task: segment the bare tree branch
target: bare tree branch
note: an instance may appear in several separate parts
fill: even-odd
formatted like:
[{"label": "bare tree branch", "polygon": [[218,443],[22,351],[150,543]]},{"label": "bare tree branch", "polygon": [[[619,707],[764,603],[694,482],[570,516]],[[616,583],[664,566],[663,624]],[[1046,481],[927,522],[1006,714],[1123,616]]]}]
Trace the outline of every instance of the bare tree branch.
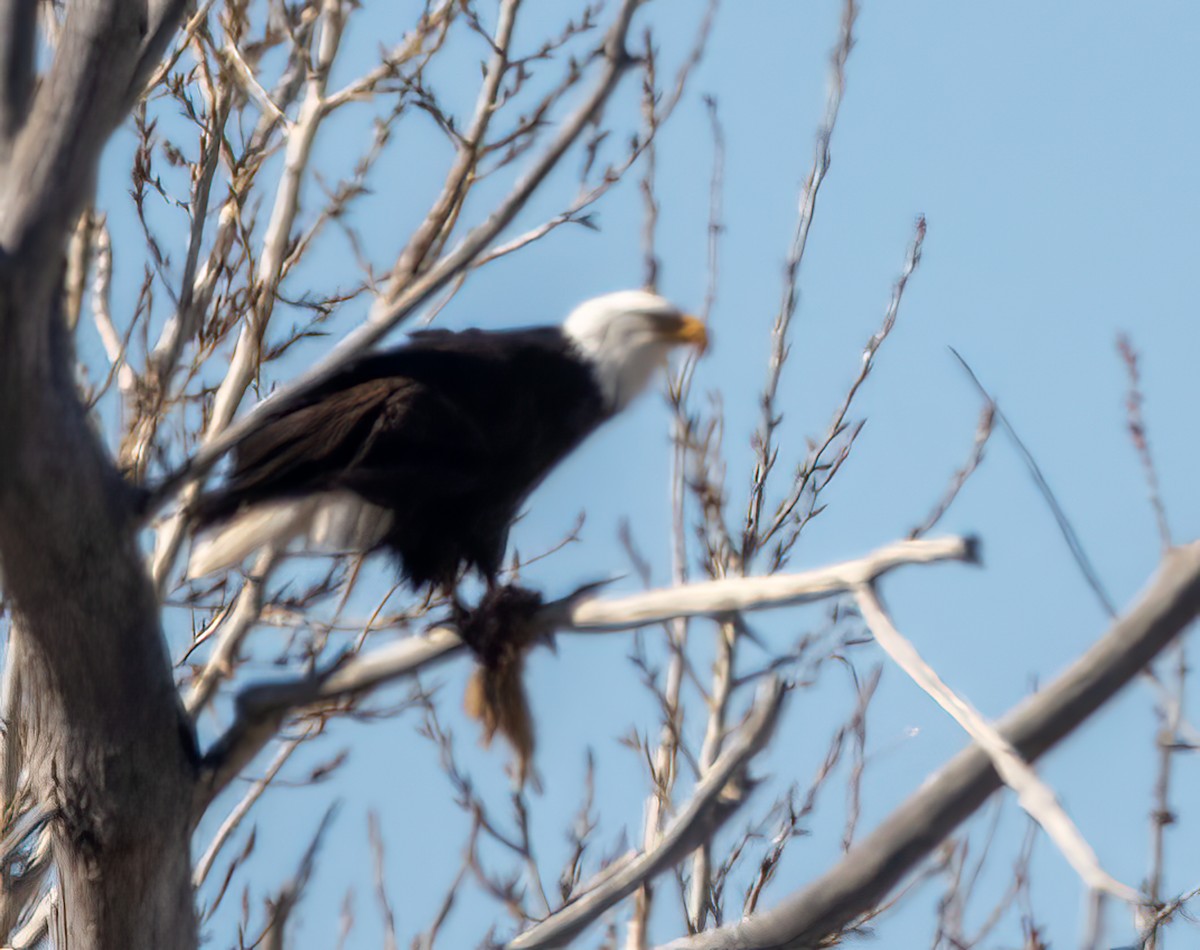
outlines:
[{"label": "bare tree branch", "polygon": [[458,153],[437,200],[400,255],[391,276],[391,287],[398,288],[410,282],[424,267],[431,251],[448,237],[468,189],[470,177],[475,174],[487,131],[495,111],[501,83],[509,67],[508,55],[520,0],[501,0],[496,31],[492,43],[492,56],[487,66],[472,122],[459,142]]},{"label": "bare tree branch", "polygon": [[[955,756],[871,833],[854,847],[838,865],[776,907],[736,925],[673,941],[663,950],[780,950],[813,946],[872,909],[909,871],[1003,784],[986,753],[974,745]],[[1200,545],[1200,541],[1170,551],[1146,589],[1099,641],[1057,679],[1000,720],[999,730],[1027,761],[1034,761],[1065,737],[1129,682],[1157,653],[1183,631],[1200,611]]]},{"label": "bare tree branch", "polygon": [[956,721],[989,756],[1005,784],[1017,794],[1019,804],[1036,820],[1090,889],[1110,895],[1131,904],[1139,904],[1140,898],[1136,890],[1116,880],[1103,869],[1096,854],[1059,802],[1054,792],[1038,776],[1007,739],[970,704],[951,689],[919,654],[913,644],[896,630],[873,585],[864,585],[854,592],[861,611],[878,644],[907,675]]},{"label": "bare tree branch", "polygon": [[[483,223],[470,231],[456,247],[414,280],[401,285],[394,284],[374,304],[366,324],[346,337],[332,353],[272,398],[285,400],[289,393],[327,378],[351,357],[374,344],[465,269],[478,257],[512,220],[606,102],[632,60],[625,48],[625,39],[639,0],[623,0],[605,41],[602,70],[591,93],[576,111],[562,122],[557,135],[543,153]],[[147,511],[154,509],[181,488],[184,482],[202,475],[257,423],[258,406],[211,441],[179,469],[165,477],[148,499]]]},{"label": "bare tree branch", "polygon": [[985,406],[981,413],[975,434],[971,453],[962,467],[955,472],[945,492],[923,522],[910,533],[910,538],[918,538],[932,530],[946,513],[970,477],[983,461],[984,452],[993,430],[995,407],[989,402]]},{"label": "bare tree branch", "polygon": [[314,869],[317,855],[324,837],[337,812],[336,802],[327,809],[301,859],[296,872],[269,904],[269,921],[262,935],[254,944],[263,946],[266,950],[285,950],[284,934],[291,914],[299,903]]},{"label": "bare tree branch", "polygon": [[839,39],[831,56],[829,87],[825,114],[817,135],[812,166],[801,193],[796,224],[784,271],[783,295],[772,330],[770,358],[766,383],[761,398],[763,417],[754,438],[756,458],[740,556],[743,563],[748,565],[755,551],[762,543],[759,533],[768,480],[776,462],[778,450],[774,442],[774,435],[781,419],[775,404],[778,387],[789,352],[789,331],[799,301],[798,280],[820,188],[830,165],[830,146],[846,84],[845,67],[854,43],[853,31],[858,12],[857,0],[845,0]]},{"label": "bare tree branch", "polygon": [[[688,616],[722,616],[734,612],[803,603],[843,593],[903,565],[952,560],[974,562],[977,548],[971,539],[946,539],[897,542],[860,559],[799,574],[731,578],[609,599],[590,597],[594,584],[564,599],[543,605],[532,623],[550,632],[556,630],[597,633],[629,629]],[[257,755],[287,717],[299,708],[360,695],[382,684],[414,673],[465,648],[455,629],[440,625],[417,637],[406,638],[388,647],[361,654],[312,675],[246,687],[237,696],[237,719],[206,754],[193,812],[198,817],[210,801]]]},{"label": "bare tree branch", "polygon": [[638,855],[615,872],[604,872],[603,881],[593,888],[584,887],[582,895],[508,943],[505,950],[531,950],[564,946],[607,910],[634,892],[639,885],[668,869],[701,841],[710,839],[715,830],[729,818],[745,800],[753,784],[744,774],[750,759],[766,745],[777,721],[786,693],[783,685],[772,677],[761,685],[753,707],[736,735],[730,738],[725,750],[708,775],[698,783],[691,798],[662,833],[654,849]]}]

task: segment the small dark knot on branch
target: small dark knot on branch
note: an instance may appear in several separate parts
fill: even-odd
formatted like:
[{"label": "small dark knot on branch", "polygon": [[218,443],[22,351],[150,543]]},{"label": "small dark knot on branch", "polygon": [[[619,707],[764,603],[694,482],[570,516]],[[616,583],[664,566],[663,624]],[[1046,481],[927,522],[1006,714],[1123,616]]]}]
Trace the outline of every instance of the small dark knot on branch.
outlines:
[{"label": "small dark knot on branch", "polygon": [[610,62],[617,73],[621,73],[628,69],[642,65],[645,57],[631,53],[626,46],[623,37],[612,37],[605,45],[603,51],[605,58]]}]

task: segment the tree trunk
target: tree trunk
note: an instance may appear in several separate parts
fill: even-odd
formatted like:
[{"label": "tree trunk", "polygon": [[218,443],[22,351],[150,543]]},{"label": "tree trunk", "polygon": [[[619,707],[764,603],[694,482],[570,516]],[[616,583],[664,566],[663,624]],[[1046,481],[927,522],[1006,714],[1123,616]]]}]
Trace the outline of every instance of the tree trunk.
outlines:
[{"label": "tree trunk", "polygon": [[16,639],[24,702],[14,713],[37,797],[55,807],[54,852],[71,947],[195,947],[188,839],[195,760],[158,624],[158,607],[137,546],[130,494],[89,427],[72,385],[68,341],[56,307],[57,283],[15,271],[6,260],[0,267],[0,563],[14,625],[21,633]]},{"label": "tree trunk", "polygon": [[77,2],[70,6],[54,61],[39,83],[32,82],[32,55],[13,34],[33,5],[27,0],[0,0],[0,20],[10,31],[1,41],[0,99],[5,105],[0,147],[0,575],[15,631],[9,662],[19,664],[22,702],[13,712],[31,783],[39,799],[53,808],[52,836],[65,934],[71,948],[184,948],[196,946],[189,843],[196,756],[191,732],[179,704],[159,625],[158,606],[137,545],[133,498],[88,422],[75,388],[73,349],[59,308],[66,237],[91,188],[103,143],[125,114],[147,69],[156,62],[178,10],[132,3]]}]

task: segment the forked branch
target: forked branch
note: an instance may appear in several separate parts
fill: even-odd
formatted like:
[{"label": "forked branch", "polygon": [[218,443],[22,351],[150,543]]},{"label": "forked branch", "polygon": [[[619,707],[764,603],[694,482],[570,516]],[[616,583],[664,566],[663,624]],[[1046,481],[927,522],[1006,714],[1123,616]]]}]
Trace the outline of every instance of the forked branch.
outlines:
[{"label": "forked branch", "polygon": [[[902,878],[937,847],[951,831],[981,806],[1003,783],[989,756],[974,744],[953,758],[830,870],[774,908],[735,925],[672,941],[661,950],[780,950],[815,946],[872,910]],[[1170,551],[1138,600],[1118,618],[1100,640],[1055,681],[1014,709],[997,726],[1025,760],[1031,763],[1072,732],[1123,687],[1200,614],[1200,541]]]}]

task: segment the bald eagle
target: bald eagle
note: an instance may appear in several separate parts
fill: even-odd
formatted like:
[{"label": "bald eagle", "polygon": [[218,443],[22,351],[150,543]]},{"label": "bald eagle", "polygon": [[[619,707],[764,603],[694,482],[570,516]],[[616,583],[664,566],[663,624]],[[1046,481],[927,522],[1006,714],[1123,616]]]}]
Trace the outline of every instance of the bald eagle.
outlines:
[{"label": "bald eagle", "polygon": [[562,325],[499,331],[421,331],[401,347],[360,356],[332,376],[265,409],[261,423],[236,445],[232,471],[223,487],[200,498],[191,512],[199,535],[190,559],[188,576],[197,577],[239,564],[253,551],[270,543],[278,549],[300,539],[307,551],[366,552],[383,546],[397,557],[403,575],[415,586],[433,584],[450,591],[466,569],[476,568],[492,588],[502,563],[510,527],[527,496],[571,450],[642,391],[674,347],[687,343],[702,349],[708,343],[704,324],[653,293],[626,290],[588,300],[572,311]]}]

